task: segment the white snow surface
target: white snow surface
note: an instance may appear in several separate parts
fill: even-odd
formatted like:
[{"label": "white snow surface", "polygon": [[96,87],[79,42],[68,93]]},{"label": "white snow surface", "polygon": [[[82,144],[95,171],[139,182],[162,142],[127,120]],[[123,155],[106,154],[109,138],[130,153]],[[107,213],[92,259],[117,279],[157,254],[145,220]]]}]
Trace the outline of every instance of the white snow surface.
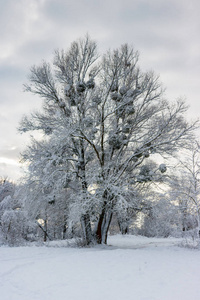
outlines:
[{"label": "white snow surface", "polygon": [[0,246],[0,300],[6,300],[97,300],[103,299],[111,300],[200,300],[200,286],[199,282],[200,274],[200,251],[178,247],[180,240],[172,238],[166,239],[160,239],[118,235],[109,237],[108,246],[99,246],[91,248],[73,248],[67,247],[65,242],[56,242],[48,243],[47,246],[11,247]]}]

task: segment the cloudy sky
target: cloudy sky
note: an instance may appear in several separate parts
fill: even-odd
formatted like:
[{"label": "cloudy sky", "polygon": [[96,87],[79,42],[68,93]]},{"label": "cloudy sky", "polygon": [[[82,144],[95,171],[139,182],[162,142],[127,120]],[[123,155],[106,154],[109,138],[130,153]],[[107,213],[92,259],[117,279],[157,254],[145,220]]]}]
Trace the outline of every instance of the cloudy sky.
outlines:
[{"label": "cloudy sky", "polygon": [[23,85],[26,81],[31,65],[40,63],[43,59],[52,61],[54,49],[68,48],[71,42],[89,33],[92,38],[96,40],[99,46],[99,52],[103,52],[110,48],[115,48],[127,42],[140,52],[140,64],[143,70],[153,70],[160,75],[162,82],[166,88],[166,97],[173,101],[181,96],[186,98],[190,107],[187,118],[194,118],[199,117],[200,109],[199,93],[200,81],[200,0],[194,0],[187,1],[179,0],[91,0],[0,0],[0,176],[6,176],[15,180],[20,177],[19,154],[24,148],[27,143],[27,136],[21,136],[16,129],[22,116],[40,105],[41,100],[23,92]]}]

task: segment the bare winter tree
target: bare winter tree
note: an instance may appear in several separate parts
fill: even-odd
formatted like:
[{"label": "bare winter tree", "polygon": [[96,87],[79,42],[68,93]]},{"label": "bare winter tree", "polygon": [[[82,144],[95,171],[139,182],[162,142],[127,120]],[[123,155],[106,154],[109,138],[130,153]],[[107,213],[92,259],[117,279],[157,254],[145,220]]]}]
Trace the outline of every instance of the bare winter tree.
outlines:
[{"label": "bare winter tree", "polygon": [[13,196],[15,191],[15,184],[7,179],[8,178],[0,178],[0,202],[3,201],[4,198],[8,196]]},{"label": "bare winter tree", "polygon": [[[196,124],[188,124],[184,118],[187,108],[181,99],[172,104],[163,99],[163,92],[157,76],[152,72],[143,73],[138,66],[139,53],[126,44],[115,50],[109,51],[100,58],[97,53],[97,44],[87,36],[85,38],[72,43],[68,51],[55,51],[53,68],[44,61],[40,67],[32,66],[29,81],[25,86],[26,91],[43,98],[43,112],[34,113],[29,117],[25,117],[20,123],[20,131],[25,132],[31,130],[42,130],[47,140],[51,141],[57,149],[57,153],[52,154],[56,163],[61,159],[59,166],[65,173],[66,177],[76,183],[76,187],[74,204],[80,217],[83,235],[86,244],[90,244],[94,240],[98,243],[106,243],[108,231],[114,208],[121,203],[123,207],[135,201],[134,194],[136,185],[151,179],[151,170],[146,168],[141,172],[141,167],[147,163],[149,157],[156,153],[162,156],[167,155],[173,155],[179,148],[186,147]],[[164,163],[160,168],[161,173],[167,171]]]},{"label": "bare winter tree", "polygon": [[0,243],[11,245],[19,245],[26,240],[31,240],[30,237],[33,232],[33,227],[31,223],[26,216],[26,213],[23,208],[22,193],[22,187],[17,185],[5,178],[0,179]]},{"label": "bare winter tree", "polygon": [[68,152],[65,148],[64,152],[60,141],[60,147],[56,146],[58,141],[54,138],[51,142],[51,139],[44,141],[37,141],[32,137],[32,142],[22,155],[22,161],[29,161],[28,171],[24,177],[24,184],[23,186],[26,194],[28,195],[27,200],[24,205],[30,219],[34,221],[40,229],[43,234],[44,242],[48,239],[62,239],[66,237],[67,218],[69,206],[69,192],[67,188],[71,180],[68,173],[68,163],[63,163],[68,157]]},{"label": "bare winter tree", "polygon": [[[196,226],[197,230],[197,235],[199,238],[200,232],[200,202],[199,198],[200,192],[200,160],[199,143],[196,141],[191,144],[190,149],[186,152],[184,157],[181,159],[179,159],[179,168],[177,168],[179,172],[175,176],[171,178],[171,194],[174,199],[178,200],[180,209],[182,214],[182,226],[183,232]],[[190,216],[195,216],[195,224],[191,224]]]}]

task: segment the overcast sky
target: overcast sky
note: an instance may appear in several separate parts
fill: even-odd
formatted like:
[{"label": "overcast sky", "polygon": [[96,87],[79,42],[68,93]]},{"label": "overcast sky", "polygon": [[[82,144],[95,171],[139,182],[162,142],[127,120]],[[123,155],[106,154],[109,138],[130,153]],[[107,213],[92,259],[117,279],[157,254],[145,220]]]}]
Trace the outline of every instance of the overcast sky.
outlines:
[{"label": "overcast sky", "polygon": [[100,53],[110,48],[115,48],[126,42],[130,44],[140,52],[140,64],[143,70],[153,70],[160,75],[162,82],[166,88],[166,97],[173,101],[181,96],[186,98],[190,106],[188,118],[194,118],[199,117],[200,107],[199,95],[200,79],[200,0],[185,1],[181,0],[100,0],[7,0],[0,0],[0,176],[7,176],[11,179],[16,179],[20,177],[19,154],[24,148],[27,143],[27,137],[18,134],[16,128],[22,116],[40,105],[41,100],[23,92],[23,85],[26,81],[31,65],[40,63],[43,59],[52,61],[54,49],[66,49],[73,41],[87,33],[98,42]]}]

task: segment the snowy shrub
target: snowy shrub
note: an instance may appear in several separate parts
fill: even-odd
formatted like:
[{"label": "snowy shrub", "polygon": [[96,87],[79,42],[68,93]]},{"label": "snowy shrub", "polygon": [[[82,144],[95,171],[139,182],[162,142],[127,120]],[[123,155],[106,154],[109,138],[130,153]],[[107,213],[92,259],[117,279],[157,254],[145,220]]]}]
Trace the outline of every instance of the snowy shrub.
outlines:
[{"label": "snowy shrub", "polygon": [[8,210],[6,211],[5,211],[1,219],[1,223],[2,229],[3,239],[5,243],[12,246],[16,245],[20,245],[23,242],[26,235],[26,221],[27,221],[22,211],[16,210]]},{"label": "snowy shrub", "polygon": [[178,208],[172,204],[167,200],[163,199],[161,199],[157,204],[153,205],[151,209],[149,209],[147,213],[144,214],[144,218],[143,223],[140,230],[139,229],[139,234],[149,237],[167,237],[172,235],[177,235],[177,232],[181,232],[180,216],[178,212]]}]

